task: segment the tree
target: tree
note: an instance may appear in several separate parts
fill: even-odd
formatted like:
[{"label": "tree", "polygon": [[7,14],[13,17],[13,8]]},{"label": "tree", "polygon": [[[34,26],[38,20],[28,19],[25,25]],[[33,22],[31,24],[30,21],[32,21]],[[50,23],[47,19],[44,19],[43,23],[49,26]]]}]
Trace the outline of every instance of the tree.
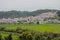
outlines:
[{"label": "tree", "polygon": [[36,23],[39,24],[39,22]]},{"label": "tree", "polygon": [[57,14],[60,18],[60,11],[58,11]]}]

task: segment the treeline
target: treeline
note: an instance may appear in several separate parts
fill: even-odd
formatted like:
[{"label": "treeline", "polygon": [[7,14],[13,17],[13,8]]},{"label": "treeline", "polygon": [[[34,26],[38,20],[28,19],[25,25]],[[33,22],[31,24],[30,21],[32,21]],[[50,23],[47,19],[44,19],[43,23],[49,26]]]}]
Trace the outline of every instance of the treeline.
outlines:
[{"label": "treeline", "polygon": [[34,16],[38,15],[42,13],[55,11],[59,11],[57,12],[59,17],[60,15],[60,10],[54,10],[47,9],[43,10],[38,10],[30,12],[28,11],[18,11],[14,10],[10,11],[0,11],[0,18],[17,18],[29,16]]}]

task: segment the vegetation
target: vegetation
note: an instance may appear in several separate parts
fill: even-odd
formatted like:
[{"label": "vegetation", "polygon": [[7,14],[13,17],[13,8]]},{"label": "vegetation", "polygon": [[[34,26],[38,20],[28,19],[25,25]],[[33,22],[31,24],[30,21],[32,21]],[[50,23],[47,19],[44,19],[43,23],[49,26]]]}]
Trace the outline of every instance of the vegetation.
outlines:
[{"label": "vegetation", "polygon": [[60,24],[0,24],[0,40],[60,40]]},{"label": "vegetation", "polygon": [[13,33],[9,34],[8,32],[1,32],[1,37],[2,35],[1,40],[60,40],[59,36],[60,38],[60,34],[54,33],[46,33],[34,32],[31,31],[27,32],[26,31],[20,34]]},{"label": "vegetation", "polygon": [[5,11],[7,12],[1,11],[0,14],[0,18],[10,18],[8,17],[12,18],[16,18],[29,16],[34,16],[38,15],[42,13],[55,11],[59,11],[57,12],[58,16],[60,16],[60,13],[59,12],[60,10],[56,10],[48,9],[44,9],[46,10],[37,10],[32,12],[24,11],[14,11],[16,10],[9,11]]},{"label": "vegetation", "polygon": [[[0,28],[2,28],[5,30],[11,30],[9,31],[14,30],[18,29],[16,30],[18,30],[22,28],[23,29],[32,30],[32,31],[45,32],[51,32],[60,33],[60,24],[0,24]],[[1,30],[2,29],[0,29],[0,30]]]},{"label": "vegetation", "polygon": [[60,18],[60,11],[57,12],[57,13]]}]

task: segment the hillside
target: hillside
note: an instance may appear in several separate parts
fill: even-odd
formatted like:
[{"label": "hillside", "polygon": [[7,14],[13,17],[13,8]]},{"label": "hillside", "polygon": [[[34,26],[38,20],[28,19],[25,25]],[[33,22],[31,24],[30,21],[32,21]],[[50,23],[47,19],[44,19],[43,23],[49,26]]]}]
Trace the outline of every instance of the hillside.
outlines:
[{"label": "hillside", "polygon": [[19,17],[17,18],[22,17],[31,16],[35,16],[41,14],[42,13],[54,11],[59,11],[57,13],[60,18],[60,10],[51,10],[47,9],[45,10],[38,10],[30,12],[28,11],[14,11],[16,10],[8,11],[0,11],[0,18],[8,18],[8,17],[12,18],[16,18]]}]

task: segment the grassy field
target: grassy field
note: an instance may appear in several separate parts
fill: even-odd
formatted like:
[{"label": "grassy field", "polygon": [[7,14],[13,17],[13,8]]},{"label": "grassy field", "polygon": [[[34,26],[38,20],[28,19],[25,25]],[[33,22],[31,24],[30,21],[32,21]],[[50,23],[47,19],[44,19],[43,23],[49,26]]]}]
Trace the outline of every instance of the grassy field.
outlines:
[{"label": "grassy field", "polygon": [[[38,32],[42,33],[45,32],[50,32],[60,34],[60,24],[0,24],[0,27],[4,27],[5,29],[3,30],[13,30],[11,31],[18,29],[16,28],[21,28],[23,31],[25,29]],[[7,37],[8,37],[10,33],[12,34],[12,40],[19,40],[19,36],[21,36],[21,34],[11,32],[9,32],[1,31],[0,29],[0,35],[2,35],[2,40],[4,40],[6,36]],[[33,36],[33,40],[34,38],[36,36]],[[57,36],[56,40],[59,38]],[[47,34],[46,33],[46,35],[47,35]]]},{"label": "grassy field", "polygon": [[60,24],[0,24],[1,27],[5,27],[6,30],[16,30],[16,28],[19,28],[31,30],[41,32],[51,32],[56,33],[60,33]]}]

